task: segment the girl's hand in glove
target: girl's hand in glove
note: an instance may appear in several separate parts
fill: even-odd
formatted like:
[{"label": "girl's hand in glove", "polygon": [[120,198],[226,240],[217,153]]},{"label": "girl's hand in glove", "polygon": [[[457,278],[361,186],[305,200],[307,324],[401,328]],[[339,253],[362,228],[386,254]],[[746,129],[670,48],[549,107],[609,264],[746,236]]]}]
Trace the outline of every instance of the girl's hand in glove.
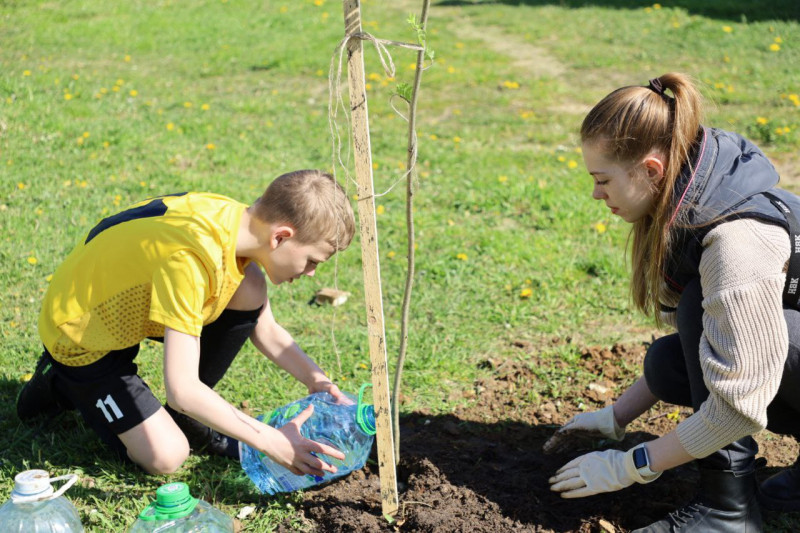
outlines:
[{"label": "girl's hand in glove", "polygon": [[585,454],[571,461],[558,470],[555,475],[549,479],[552,491],[560,493],[562,498],[579,498],[601,493],[616,491],[631,485],[635,482],[645,484],[653,481],[660,476],[660,472],[646,478],[641,475],[634,465],[633,456],[634,447],[626,452],[615,450],[609,450]]},{"label": "girl's hand in glove", "polygon": [[584,446],[590,441],[605,439],[621,441],[625,434],[625,430],[618,425],[613,413],[613,406],[608,406],[598,411],[581,413],[577,415],[556,431],[543,446],[543,452],[547,454],[554,453],[561,453]]}]

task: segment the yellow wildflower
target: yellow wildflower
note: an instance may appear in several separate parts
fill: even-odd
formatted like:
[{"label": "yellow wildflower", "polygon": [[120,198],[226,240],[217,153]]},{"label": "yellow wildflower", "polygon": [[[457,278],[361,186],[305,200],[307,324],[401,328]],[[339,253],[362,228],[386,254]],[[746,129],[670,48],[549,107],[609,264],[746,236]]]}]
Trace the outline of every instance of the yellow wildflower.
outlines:
[{"label": "yellow wildflower", "polygon": [[594,226],[595,230],[599,233],[601,234],[605,232],[607,228],[606,224],[602,222],[597,222]]},{"label": "yellow wildflower", "polygon": [[524,288],[520,291],[519,296],[520,298],[525,299],[529,298],[533,293],[532,289],[528,287]]},{"label": "yellow wildflower", "polygon": [[766,125],[769,121],[767,118],[763,117],[757,117],[756,120],[757,124],[762,125]]},{"label": "yellow wildflower", "polygon": [[776,43],[772,43],[769,47],[769,50],[775,52],[779,51],[780,49],[780,45]]},{"label": "yellow wildflower", "polygon": [[733,30],[734,29],[730,26],[726,25],[722,27],[723,32],[727,33],[731,33]]},{"label": "yellow wildflower", "polygon": [[463,261],[467,261],[468,259],[468,258],[467,254],[463,253],[458,253],[456,256],[457,259]]},{"label": "yellow wildflower", "polygon": [[38,259],[34,256],[30,256],[27,258],[27,262],[32,265],[36,265],[38,263]]},{"label": "yellow wildflower", "polygon": [[385,212],[385,208],[384,205],[378,205],[375,210],[376,214],[381,215]]}]

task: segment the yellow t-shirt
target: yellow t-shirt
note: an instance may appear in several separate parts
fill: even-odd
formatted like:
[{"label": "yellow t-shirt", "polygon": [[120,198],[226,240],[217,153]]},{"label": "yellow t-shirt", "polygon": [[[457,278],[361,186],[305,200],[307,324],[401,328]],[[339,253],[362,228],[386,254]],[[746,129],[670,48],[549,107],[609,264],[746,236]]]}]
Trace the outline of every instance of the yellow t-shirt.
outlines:
[{"label": "yellow t-shirt", "polygon": [[220,195],[201,193],[183,193],[154,198],[135,204],[126,210],[99,222],[56,270],[44,299],[39,321],[39,332],[44,345],[57,361],[70,366],[84,366],[97,361],[110,351],[130,347],[149,337],[163,337],[165,326],[198,337],[203,326],[214,321],[226,307],[242,280],[247,260],[235,257],[236,243],[241,217],[246,205]]}]

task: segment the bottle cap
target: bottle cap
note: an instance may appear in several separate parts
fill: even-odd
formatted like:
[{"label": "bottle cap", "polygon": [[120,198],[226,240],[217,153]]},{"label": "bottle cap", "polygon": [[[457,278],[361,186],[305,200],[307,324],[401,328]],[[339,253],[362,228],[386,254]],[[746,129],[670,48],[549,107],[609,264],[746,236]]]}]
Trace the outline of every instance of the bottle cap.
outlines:
[{"label": "bottle cap", "polygon": [[44,470],[29,470],[20,473],[15,476],[15,483],[12,496],[26,497],[37,496],[46,496],[53,493],[54,490],[50,482],[50,477],[48,472]]},{"label": "bottle cap", "polygon": [[366,435],[376,435],[376,426],[375,422],[374,405],[363,403],[363,395],[365,388],[373,386],[369,383],[364,383],[359,390],[357,410],[356,413],[356,420],[359,427]]},{"label": "bottle cap", "polygon": [[199,500],[191,496],[188,485],[182,482],[176,482],[163,485],[156,490],[156,501],[147,506],[139,515],[140,519],[145,521],[164,520],[172,520],[188,516],[195,508]]},{"label": "bottle cap", "polygon": [[[21,472],[15,476],[15,484],[11,494],[11,500],[15,503],[30,503],[43,501],[58,498],[70,487],[77,481],[78,476],[74,474],[69,474],[52,478],[51,479],[47,471],[38,469]],[[63,481],[65,482],[56,492],[52,484],[57,481]]]}]

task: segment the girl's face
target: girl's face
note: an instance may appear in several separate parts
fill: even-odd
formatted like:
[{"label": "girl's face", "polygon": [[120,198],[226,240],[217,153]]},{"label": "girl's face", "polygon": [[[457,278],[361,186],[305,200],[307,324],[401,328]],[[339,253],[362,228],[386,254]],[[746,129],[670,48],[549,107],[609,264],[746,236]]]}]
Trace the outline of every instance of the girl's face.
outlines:
[{"label": "girl's face", "polygon": [[631,223],[641,219],[650,213],[654,207],[657,190],[656,183],[663,175],[663,165],[659,156],[652,155],[639,162],[632,164],[619,163],[608,157],[601,149],[603,143],[587,142],[582,145],[583,158],[587,169],[594,181],[593,198],[597,200],[603,200],[612,213]]}]

